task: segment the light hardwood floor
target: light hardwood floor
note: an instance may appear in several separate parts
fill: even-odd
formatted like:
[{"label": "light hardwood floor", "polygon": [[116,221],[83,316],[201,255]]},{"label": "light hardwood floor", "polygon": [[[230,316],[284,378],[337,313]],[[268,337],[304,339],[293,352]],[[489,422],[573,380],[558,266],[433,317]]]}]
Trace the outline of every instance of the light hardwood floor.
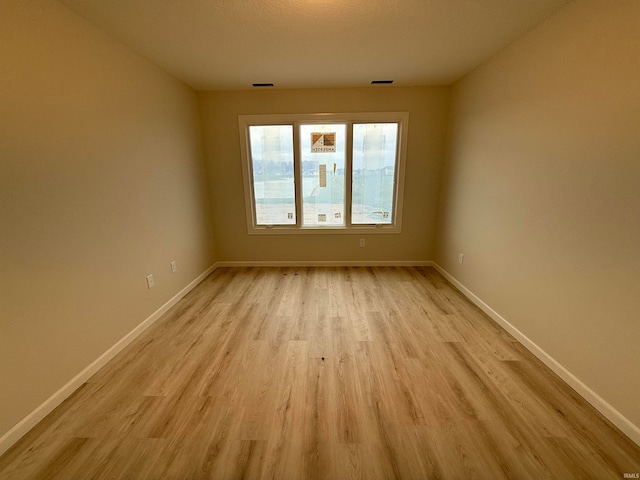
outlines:
[{"label": "light hardwood floor", "polygon": [[12,448],[0,460],[0,479],[233,479],[237,478],[312,479],[504,479],[622,479],[625,473],[640,473],[640,450],[524,348],[430,268],[220,268],[211,275]]}]

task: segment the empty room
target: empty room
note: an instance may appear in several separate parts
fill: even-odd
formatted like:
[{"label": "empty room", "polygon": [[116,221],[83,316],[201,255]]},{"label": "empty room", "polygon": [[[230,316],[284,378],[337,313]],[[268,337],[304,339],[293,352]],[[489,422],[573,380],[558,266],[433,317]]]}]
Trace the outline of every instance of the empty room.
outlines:
[{"label": "empty room", "polygon": [[0,0],[0,479],[56,479],[622,479],[640,476],[640,0]]}]

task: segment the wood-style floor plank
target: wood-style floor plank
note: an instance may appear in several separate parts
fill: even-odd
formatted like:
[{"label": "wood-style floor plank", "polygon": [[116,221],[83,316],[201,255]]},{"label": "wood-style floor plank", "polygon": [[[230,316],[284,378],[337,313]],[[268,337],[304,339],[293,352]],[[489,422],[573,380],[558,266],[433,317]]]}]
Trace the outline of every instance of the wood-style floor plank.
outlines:
[{"label": "wood-style floor plank", "polygon": [[503,329],[485,315],[433,269],[394,267],[358,268],[219,268],[199,285],[0,458],[0,478],[5,479],[307,479],[617,479],[640,471],[640,450]]}]

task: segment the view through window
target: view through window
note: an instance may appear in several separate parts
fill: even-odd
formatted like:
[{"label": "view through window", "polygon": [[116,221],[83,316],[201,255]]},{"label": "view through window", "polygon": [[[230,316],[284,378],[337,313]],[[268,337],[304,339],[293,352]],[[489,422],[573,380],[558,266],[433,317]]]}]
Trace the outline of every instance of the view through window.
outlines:
[{"label": "view through window", "polygon": [[408,113],[374,113],[366,114],[264,116],[239,116],[241,134],[249,232],[282,231],[288,232],[316,230],[346,231],[356,229],[374,228],[380,231],[399,231],[402,194],[402,175]]}]

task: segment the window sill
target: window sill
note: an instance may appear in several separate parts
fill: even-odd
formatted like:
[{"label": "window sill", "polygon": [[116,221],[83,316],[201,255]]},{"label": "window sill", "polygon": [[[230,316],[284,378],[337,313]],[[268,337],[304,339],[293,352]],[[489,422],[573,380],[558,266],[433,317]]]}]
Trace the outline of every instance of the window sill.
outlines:
[{"label": "window sill", "polygon": [[397,225],[382,225],[378,226],[370,225],[364,225],[360,226],[340,227],[331,226],[323,227],[305,227],[285,226],[257,227],[249,228],[248,233],[260,235],[285,235],[289,234],[296,235],[302,234],[321,235],[325,234],[338,235],[343,235],[382,234],[397,234],[401,233],[401,227]]}]

